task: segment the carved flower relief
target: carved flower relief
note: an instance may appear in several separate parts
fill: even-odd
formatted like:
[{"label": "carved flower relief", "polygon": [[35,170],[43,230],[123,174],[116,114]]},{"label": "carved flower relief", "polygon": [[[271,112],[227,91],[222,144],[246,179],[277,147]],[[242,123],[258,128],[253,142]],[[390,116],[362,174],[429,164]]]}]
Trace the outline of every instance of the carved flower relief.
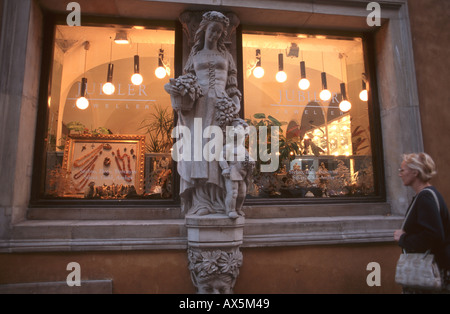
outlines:
[{"label": "carved flower relief", "polygon": [[223,273],[230,273],[228,272],[234,273],[242,264],[243,257],[241,252],[237,249],[236,251],[230,254],[225,253],[227,252],[222,252],[222,253],[218,261],[219,265],[219,266],[222,270]]},{"label": "carved flower relief", "polygon": [[190,249],[188,252],[189,266],[189,270],[192,271],[200,277],[204,277],[213,274],[227,273],[234,276],[237,276],[239,268],[242,264],[243,257],[241,252],[238,250],[228,253],[224,251],[219,250],[207,251],[195,251]]}]

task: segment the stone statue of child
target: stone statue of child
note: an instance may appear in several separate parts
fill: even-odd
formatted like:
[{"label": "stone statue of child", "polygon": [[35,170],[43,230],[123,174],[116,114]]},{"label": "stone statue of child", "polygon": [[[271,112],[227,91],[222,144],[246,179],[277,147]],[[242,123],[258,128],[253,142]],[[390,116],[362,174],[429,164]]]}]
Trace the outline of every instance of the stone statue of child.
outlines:
[{"label": "stone statue of child", "polygon": [[249,155],[244,145],[245,135],[248,134],[248,125],[241,117],[233,120],[231,127],[227,127],[226,132],[227,141],[223,148],[223,158],[220,162],[222,173],[225,179],[226,194],[225,199],[225,205],[226,213],[230,218],[235,219],[240,215],[244,216],[244,212],[242,210],[247,191],[247,187],[251,182],[252,174],[255,164],[254,160]]}]

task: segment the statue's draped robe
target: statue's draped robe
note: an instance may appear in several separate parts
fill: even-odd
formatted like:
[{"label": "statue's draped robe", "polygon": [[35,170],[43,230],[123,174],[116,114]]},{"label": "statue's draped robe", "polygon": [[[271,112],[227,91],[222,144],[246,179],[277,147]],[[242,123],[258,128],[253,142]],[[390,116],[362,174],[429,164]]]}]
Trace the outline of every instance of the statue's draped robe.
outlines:
[{"label": "statue's draped robe", "polygon": [[[224,212],[224,204],[225,186],[218,160],[207,161],[203,155],[203,146],[212,139],[202,137],[207,126],[219,126],[216,116],[217,111],[216,104],[219,99],[225,95],[229,97],[240,96],[240,92],[237,88],[236,66],[229,51],[221,52],[216,51],[205,53],[200,52],[190,56],[185,69],[185,74],[190,73],[196,75],[204,95],[196,101],[192,110],[178,112],[178,125],[188,127],[191,134],[191,156],[190,161],[184,158],[178,162],[177,167],[180,178],[180,194],[182,202],[182,209],[189,214],[204,214],[218,212]],[[201,161],[194,160],[195,145],[201,144]],[[194,118],[201,118],[201,133],[194,128]],[[201,138],[197,135],[202,134]]]}]

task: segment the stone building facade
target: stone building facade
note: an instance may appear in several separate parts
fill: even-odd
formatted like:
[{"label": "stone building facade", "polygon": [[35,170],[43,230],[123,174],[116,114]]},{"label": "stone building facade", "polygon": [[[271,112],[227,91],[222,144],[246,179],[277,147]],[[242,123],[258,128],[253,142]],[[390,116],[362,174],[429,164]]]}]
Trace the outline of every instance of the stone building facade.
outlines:
[{"label": "stone building facade", "polygon": [[[399,227],[412,194],[396,176],[402,153],[425,151],[434,157],[438,168],[438,175],[433,183],[449,202],[448,172],[441,147],[449,142],[446,127],[448,112],[444,107],[449,98],[442,70],[448,67],[448,45],[441,45],[450,38],[446,13],[450,8],[447,0],[382,0],[380,26],[368,26],[367,0],[315,1],[201,1],[78,1],[81,8],[81,24],[109,25],[115,19],[128,25],[159,25],[174,31],[177,50],[173,54],[173,71],[180,75],[187,56],[188,38],[179,19],[183,12],[215,10],[235,14],[240,24],[232,32],[235,39],[228,46],[243,73],[245,64],[242,59],[242,35],[250,31],[293,33],[344,35],[355,34],[370,38],[363,55],[370,66],[371,100],[370,107],[373,169],[377,186],[374,194],[366,198],[333,198],[303,201],[265,200],[248,201],[244,209],[246,214],[241,249],[243,261],[235,287],[235,293],[399,293],[401,288],[394,282],[395,266],[400,250],[393,241],[393,231]],[[188,269],[187,248],[187,233],[184,216],[174,196],[174,202],[154,202],[150,200],[113,203],[92,201],[77,203],[59,199],[49,201],[41,198],[38,190],[42,180],[42,145],[48,122],[49,84],[53,62],[48,56],[54,37],[49,31],[69,15],[66,2],[49,0],[1,0],[0,5],[1,25],[0,50],[2,75],[0,81],[1,130],[0,135],[0,177],[3,181],[0,196],[0,291],[32,292],[37,291],[70,293],[74,290],[91,293],[195,293]],[[81,287],[68,287],[65,283],[69,271],[66,267],[71,261],[81,265]],[[380,286],[367,284],[370,262],[377,262],[381,268]],[[239,82],[242,88],[245,78],[242,72]]]}]

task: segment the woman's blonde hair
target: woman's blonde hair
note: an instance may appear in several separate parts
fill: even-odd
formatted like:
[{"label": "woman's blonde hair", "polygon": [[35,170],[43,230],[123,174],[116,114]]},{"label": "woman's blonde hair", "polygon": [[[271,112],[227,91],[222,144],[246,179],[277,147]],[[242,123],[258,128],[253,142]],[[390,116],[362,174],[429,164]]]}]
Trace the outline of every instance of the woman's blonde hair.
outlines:
[{"label": "woman's blonde hair", "polygon": [[410,169],[417,170],[419,179],[425,182],[427,182],[437,173],[435,164],[432,158],[428,154],[421,152],[422,153],[417,153],[405,154],[402,156],[403,160],[407,165]]}]

